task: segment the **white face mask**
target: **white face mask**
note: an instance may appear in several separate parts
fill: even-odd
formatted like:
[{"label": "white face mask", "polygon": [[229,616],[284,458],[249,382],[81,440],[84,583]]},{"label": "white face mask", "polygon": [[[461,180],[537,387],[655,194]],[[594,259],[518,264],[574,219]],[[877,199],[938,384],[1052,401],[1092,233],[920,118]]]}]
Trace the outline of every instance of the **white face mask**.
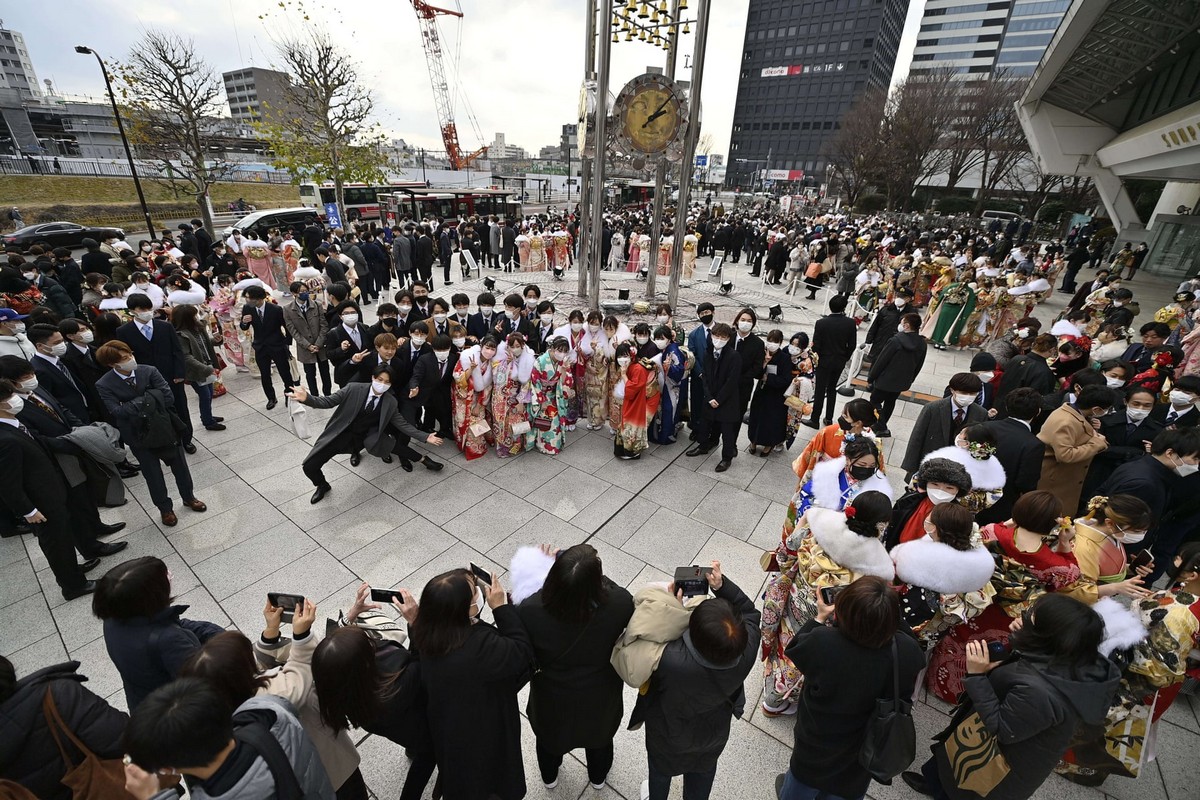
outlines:
[{"label": "white face mask", "polygon": [[1169,394],[1169,402],[1174,406],[1183,406],[1192,404],[1193,400],[1191,394],[1180,390],[1172,390]]},{"label": "white face mask", "polygon": [[593,335],[597,334],[600,330],[600,325],[593,324],[589,324],[587,327],[589,332]]},{"label": "white face mask", "polygon": [[975,373],[985,384],[990,382],[994,379],[995,375],[994,371],[984,371]]},{"label": "white face mask", "polygon": [[33,281],[36,276],[35,272],[29,271],[31,272],[23,272],[23,277],[28,281]]},{"label": "white face mask", "polygon": [[50,347],[50,355],[56,358],[59,358],[65,354],[67,349],[66,342],[60,342]]},{"label": "white face mask", "polygon": [[581,332],[584,326],[583,323],[574,322],[569,324],[572,332],[577,333]]},{"label": "white face mask", "polygon": [[411,305],[400,305],[398,307],[399,313],[403,315],[407,315],[411,311],[412,307]]},{"label": "white face mask", "polygon": [[719,351],[725,347],[727,343],[727,339],[716,337],[712,337],[712,343],[714,350]]},{"label": "white face mask", "polygon": [[1184,477],[1194,474],[1200,469],[1200,465],[1196,464],[1189,464],[1181,461],[1173,467],[1177,475]]},{"label": "white face mask", "polygon": [[903,308],[906,304],[906,299],[898,298],[893,301],[894,306],[899,309],[899,308]]},{"label": "white face mask", "polygon": [[455,311],[456,314],[460,319],[468,316],[468,308],[456,308]]},{"label": "white face mask", "polygon": [[440,362],[444,362],[448,357],[450,351],[436,351],[434,352],[436,359]]},{"label": "white face mask", "polygon": [[433,318],[437,323],[441,323],[445,322],[448,317],[447,313],[441,312],[433,314]]},{"label": "white face mask", "polygon": [[527,298],[525,301],[525,305],[530,308],[535,308],[539,300],[536,298]]},{"label": "white face mask", "polygon": [[517,318],[519,311],[505,308],[505,315],[509,320],[513,320]]},{"label": "white face mask", "polygon": [[26,330],[26,324],[22,321],[16,321],[10,324],[15,334],[18,335],[24,334]]},{"label": "white face mask", "polygon": [[452,339],[452,343],[455,347],[460,349],[464,347],[466,343],[466,337],[456,337]]},{"label": "white face mask", "polygon": [[514,359],[519,358],[523,352],[523,348],[509,348],[508,352],[510,356]]},{"label": "white face mask", "polygon": [[19,415],[23,410],[25,403],[23,398],[15,394],[8,399],[8,411],[14,416]]},{"label": "white face mask", "polygon": [[94,339],[94,335],[93,331],[89,330],[82,330],[79,334],[81,340],[84,344],[88,344],[92,343]]},{"label": "white face mask", "polygon": [[765,347],[768,352],[773,353],[777,352],[780,348],[780,344],[775,342],[769,342],[769,341],[765,343]]},{"label": "white face mask", "polygon": [[669,320],[669,316],[663,315],[657,315],[656,320],[657,324],[662,325],[666,325]]},{"label": "white face mask", "polygon": [[753,322],[748,320],[740,320],[737,325],[739,331],[743,333],[749,332],[753,327]]},{"label": "white face mask", "polygon": [[620,366],[624,367],[628,366],[631,362],[631,358],[627,356],[623,357],[618,357],[617,361]]},{"label": "white face mask", "polygon": [[1139,422],[1145,419],[1150,414],[1150,409],[1127,408],[1126,411],[1128,419],[1133,422]]},{"label": "white face mask", "polygon": [[347,314],[342,316],[343,325],[349,327],[353,327],[357,325],[360,318],[358,314]]},{"label": "white face mask", "polygon": [[1106,384],[1109,388],[1121,388],[1124,384],[1124,380],[1110,376],[1105,376]]},{"label": "white face mask", "polygon": [[1147,534],[1147,531],[1128,532],[1123,532],[1120,540],[1122,544],[1129,545],[1137,544],[1144,540]]},{"label": "white face mask", "polygon": [[655,346],[660,350],[664,350],[668,344],[668,340],[664,339],[655,339],[654,342]]},{"label": "white face mask", "polygon": [[803,351],[800,347],[796,345],[788,345],[788,351],[790,355],[795,356],[799,355]]},{"label": "white face mask", "polygon": [[412,344],[418,348],[424,345],[428,337],[417,335],[412,335],[411,340]]},{"label": "white face mask", "polygon": [[649,336],[640,335],[635,337],[636,340],[639,345],[645,345],[649,340]]},{"label": "white face mask", "polygon": [[549,313],[539,315],[539,318],[543,325],[550,325],[553,321],[553,314]]},{"label": "white face mask", "polygon": [[953,403],[963,409],[969,407],[976,399],[976,395],[957,393],[952,393]]},{"label": "white face mask", "polygon": [[928,497],[934,505],[940,505],[952,501],[957,497],[956,493],[934,488],[928,488],[926,492]]},{"label": "white face mask", "polygon": [[148,311],[141,311],[135,312],[135,317],[139,322],[148,323],[153,320],[154,314],[152,310]]},{"label": "white face mask", "polygon": [[1029,337],[1030,333],[1030,329],[1026,327],[1017,330],[1018,337],[1024,339]]},{"label": "white face mask", "polygon": [[371,384],[373,393],[377,395],[381,395],[390,389],[390,384],[376,380],[372,380]]},{"label": "white face mask", "polygon": [[473,600],[471,609],[469,612],[472,618],[479,618],[485,605],[484,596],[482,590],[477,584],[475,590],[475,595]]},{"label": "white face mask", "polygon": [[37,377],[33,377],[18,383],[18,389],[22,392],[27,394],[32,392],[38,388],[39,383]]},{"label": "white face mask", "polygon": [[135,371],[137,364],[136,359],[131,357],[130,359],[117,365],[118,370],[126,374],[131,374]]}]

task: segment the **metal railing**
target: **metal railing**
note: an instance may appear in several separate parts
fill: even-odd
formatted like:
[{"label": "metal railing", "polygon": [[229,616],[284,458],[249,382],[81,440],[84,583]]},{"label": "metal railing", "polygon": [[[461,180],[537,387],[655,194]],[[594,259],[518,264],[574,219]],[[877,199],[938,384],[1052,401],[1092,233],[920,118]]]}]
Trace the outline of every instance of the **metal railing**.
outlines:
[{"label": "metal railing", "polygon": [[[124,160],[39,157],[0,155],[0,174],[19,175],[61,175],[91,177],[131,177],[129,166]],[[223,182],[247,183],[264,183],[284,185],[291,183],[290,174],[281,171],[240,169],[223,178]],[[145,177],[158,178],[170,177],[158,165],[148,162],[138,162],[139,174]]]}]

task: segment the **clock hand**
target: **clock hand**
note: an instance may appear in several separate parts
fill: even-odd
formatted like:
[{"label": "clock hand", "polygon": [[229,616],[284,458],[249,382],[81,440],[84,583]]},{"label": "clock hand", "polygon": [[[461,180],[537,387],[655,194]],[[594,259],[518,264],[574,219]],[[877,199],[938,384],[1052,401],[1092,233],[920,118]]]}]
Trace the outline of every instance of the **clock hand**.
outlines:
[{"label": "clock hand", "polygon": [[643,128],[647,126],[656,119],[666,113],[664,109],[670,102],[672,98],[669,95],[663,102],[645,121],[642,126]]}]

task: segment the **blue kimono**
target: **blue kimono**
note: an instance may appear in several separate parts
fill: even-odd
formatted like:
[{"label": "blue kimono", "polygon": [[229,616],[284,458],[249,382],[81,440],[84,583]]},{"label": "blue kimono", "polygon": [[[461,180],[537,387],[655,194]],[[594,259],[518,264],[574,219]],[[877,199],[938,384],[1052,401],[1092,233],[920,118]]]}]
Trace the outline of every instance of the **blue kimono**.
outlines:
[{"label": "blue kimono", "polygon": [[649,440],[659,444],[669,444],[676,441],[676,427],[679,421],[679,413],[681,392],[687,392],[686,359],[680,347],[674,342],[670,342],[662,352],[664,383],[661,390],[659,411],[651,422],[648,433]]}]

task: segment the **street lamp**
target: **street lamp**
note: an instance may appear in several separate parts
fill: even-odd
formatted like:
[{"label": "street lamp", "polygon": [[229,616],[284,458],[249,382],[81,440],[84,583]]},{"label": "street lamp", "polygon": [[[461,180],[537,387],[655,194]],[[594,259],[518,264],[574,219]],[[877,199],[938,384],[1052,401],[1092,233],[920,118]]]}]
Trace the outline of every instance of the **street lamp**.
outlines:
[{"label": "street lamp", "polygon": [[75,46],[75,52],[82,54],[90,54],[95,56],[100,66],[125,152],[149,234],[153,236],[154,228],[128,140],[126,136],[105,63],[96,51],[86,46]]}]

